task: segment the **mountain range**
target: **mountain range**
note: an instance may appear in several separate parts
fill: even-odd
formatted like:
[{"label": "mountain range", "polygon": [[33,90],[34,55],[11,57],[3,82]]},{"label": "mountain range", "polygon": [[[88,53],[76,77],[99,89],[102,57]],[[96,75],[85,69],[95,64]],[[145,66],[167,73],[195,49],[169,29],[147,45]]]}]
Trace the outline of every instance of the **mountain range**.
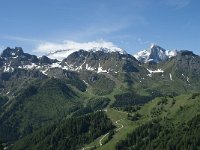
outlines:
[{"label": "mountain range", "polygon": [[[177,117],[186,115],[186,122],[191,117],[195,117],[199,111],[195,108],[199,105],[200,77],[200,57],[191,51],[185,50],[167,50],[157,45],[153,44],[149,49],[141,51],[135,55],[128,54],[125,50],[115,47],[94,47],[77,49],[57,50],[41,57],[25,53],[21,47],[7,48],[0,54],[0,138],[3,142],[3,146],[12,149],[43,149],[47,144],[49,147],[45,149],[56,149],[55,145],[61,149],[79,149],[88,144],[96,145],[95,141],[101,144],[95,148],[101,148],[102,144],[101,136],[109,137],[105,146],[119,148],[125,143],[115,143],[124,140],[127,133],[131,132],[134,126],[137,127],[141,123],[146,123],[150,120],[165,118],[171,115],[170,119],[176,123]],[[126,120],[128,130],[124,131],[124,122],[121,120]],[[198,100],[189,102],[186,100],[193,98]],[[98,116],[104,123],[99,123],[97,118]],[[95,133],[95,128],[98,128],[98,133]],[[123,127],[120,128],[119,120]],[[72,121],[77,127],[73,127]],[[180,102],[182,97],[184,103]],[[191,113],[188,117],[187,111]],[[66,127],[73,129],[69,131]],[[99,111],[104,114],[98,114]],[[98,122],[96,125],[92,123]],[[177,100],[177,104],[174,100]]]}]

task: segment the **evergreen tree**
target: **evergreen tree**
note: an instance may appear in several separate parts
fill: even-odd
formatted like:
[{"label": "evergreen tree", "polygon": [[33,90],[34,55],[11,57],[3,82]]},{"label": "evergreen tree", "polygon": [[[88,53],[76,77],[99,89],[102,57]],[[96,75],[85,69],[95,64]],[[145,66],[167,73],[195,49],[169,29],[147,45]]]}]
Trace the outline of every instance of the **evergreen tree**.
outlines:
[{"label": "evergreen tree", "polygon": [[0,150],[3,150],[4,149],[2,141],[0,141]]}]

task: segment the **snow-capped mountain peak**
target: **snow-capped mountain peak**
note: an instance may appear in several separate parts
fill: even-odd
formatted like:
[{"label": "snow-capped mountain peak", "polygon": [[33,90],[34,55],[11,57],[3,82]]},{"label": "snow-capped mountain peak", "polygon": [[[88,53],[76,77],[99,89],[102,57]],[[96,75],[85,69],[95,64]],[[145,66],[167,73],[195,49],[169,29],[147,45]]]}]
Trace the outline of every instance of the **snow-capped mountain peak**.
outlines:
[{"label": "snow-capped mountain peak", "polygon": [[155,44],[152,44],[149,49],[143,50],[139,52],[135,55],[134,56],[135,58],[141,62],[146,63],[152,61],[157,63],[161,61],[164,61],[168,59],[177,55],[177,50],[166,50],[163,48]]},{"label": "snow-capped mountain peak", "polygon": [[[75,52],[80,50],[96,52],[97,51],[102,51],[106,53],[117,52],[122,53],[120,54],[125,54],[126,52],[122,49],[116,46],[112,43],[101,40],[102,41],[97,41],[85,43],[79,43],[71,41],[65,41],[65,43],[60,46],[60,50],[56,50],[55,48],[55,51],[51,52],[47,55],[50,58],[60,60],[60,61],[67,57],[71,54]],[[43,46],[45,46],[44,44]]]}]

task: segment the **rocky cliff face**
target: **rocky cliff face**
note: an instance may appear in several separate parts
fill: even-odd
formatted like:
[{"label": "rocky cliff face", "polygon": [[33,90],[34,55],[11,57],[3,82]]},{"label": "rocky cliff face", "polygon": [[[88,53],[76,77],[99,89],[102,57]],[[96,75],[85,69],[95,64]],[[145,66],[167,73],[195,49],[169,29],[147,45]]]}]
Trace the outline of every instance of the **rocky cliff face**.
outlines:
[{"label": "rocky cliff face", "polygon": [[98,73],[102,72],[106,73],[110,73],[129,72],[140,72],[138,71],[143,69],[139,66],[140,63],[132,56],[128,54],[121,54],[118,52],[106,53],[102,51],[93,52],[89,52],[81,50],[80,51],[72,53],[72,54],[62,61],[61,65],[66,66],[64,65],[69,65],[67,66],[73,68],[76,70],[84,70],[93,71]]},{"label": "rocky cliff face", "polygon": [[186,75],[195,77],[196,78],[200,76],[200,57],[196,55],[191,51],[183,50],[184,51],[180,51],[177,56],[175,60],[176,60],[176,64],[177,70],[179,70],[180,73],[181,71],[183,76],[185,73]]},{"label": "rocky cliff face", "polygon": [[163,48],[157,45],[153,44],[152,44],[150,48],[146,50],[145,50],[139,52],[135,55],[134,56],[137,60],[143,63],[152,62],[158,63],[164,61],[168,60],[168,59],[177,55],[177,51],[175,50],[166,50]]},{"label": "rocky cliff face", "polygon": [[50,59],[47,57],[46,56],[38,57],[37,56],[26,53],[23,52],[22,48],[18,47],[12,48],[10,48],[9,47],[5,49],[0,56],[0,64],[1,66],[0,71],[5,72],[13,72],[15,68],[22,69],[39,69],[46,68],[44,67],[50,65],[59,61],[51,59]]}]

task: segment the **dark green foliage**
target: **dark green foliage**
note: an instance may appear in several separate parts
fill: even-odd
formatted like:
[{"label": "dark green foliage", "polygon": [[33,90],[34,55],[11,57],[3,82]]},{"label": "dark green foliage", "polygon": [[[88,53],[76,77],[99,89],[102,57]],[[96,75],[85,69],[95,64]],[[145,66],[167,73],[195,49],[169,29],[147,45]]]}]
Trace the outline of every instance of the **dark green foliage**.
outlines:
[{"label": "dark green foliage", "polygon": [[[152,99],[154,98],[163,96],[163,95],[160,89],[149,89],[145,91],[147,92],[151,95]],[[173,94],[168,94],[171,95]]]},{"label": "dark green foliage", "polygon": [[133,79],[132,79],[130,74],[126,73],[125,75],[124,73],[124,77],[123,82],[127,83],[128,87],[129,86],[130,88],[133,83]]},{"label": "dark green foliage", "polygon": [[92,108],[90,107],[84,107],[76,111],[72,114],[72,117],[78,117],[89,113],[93,112]]},{"label": "dark green foliage", "polygon": [[[168,103],[168,99],[165,95],[165,97],[161,97],[159,101],[157,102],[157,106],[156,106],[152,108],[150,113],[152,118],[155,117],[159,116],[163,111],[167,111],[164,109],[165,105],[169,104]],[[171,108],[175,103],[175,99],[173,98],[171,105]]]},{"label": "dark green foliage", "polygon": [[31,85],[28,87],[20,93],[16,99],[18,100],[16,101],[19,101],[23,99],[28,98],[36,94],[37,94],[38,90],[38,86],[37,88],[35,85]]},{"label": "dark green foliage", "polygon": [[136,111],[140,110],[141,106],[137,105],[133,106],[127,106],[121,107],[117,107],[114,109],[125,111],[132,113],[133,112],[138,112]]},{"label": "dark green foliage", "polygon": [[152,109],[150,113],[152,118],[154,117],[158,117],[162,112],[163,110],[163,106],[161,105],[162,106],[157,106],[153,108]]},{"label": "dark green foliage", "polygon": [[114,103],[113,102],[112,107],[121,107],[135,105],[143,104],[151,100],[153,98],[150,96],[141,96],[132,92],[132,93],[130,92],[125,93],[116,95],[115,94],[115,99],[116,99]]},{"label": "dark green foliage", "polygon": [[100,96],[110,94],[113,90],[113,89],[115,86],[115,84],[112,80],[108,79],[102,79],[104,80],[100,80],[95,83],[96,85],[92,88],[94,88],[93,91],[95,94]]},{"label": "dark green foliage", "polygon": [[17,140],[18,137],[27,135],[31,133],[35,130],[48,123],[60,120],[72,111],[79,109],[81,104],[80,99],[78,93],[76,93],[70,88],[61,80],[56,79],[52,79],[38,80],[35,81],[20,91],[17,95],[5,109],[0,118],[0,137],[6,141],[10,141]]},{"label": "dark green foliage", "polygon": [[92,90],[94,94],[101,96],[109,94],[112,92],[115,86],[115,82],[103,75],[95,74],[93,74],[88,77],[89,78],[88,80],[89,84],[94,88]]},{"label": "dark green foliage", "polygon": [[13,145],[11,149],[16,149],[14,150],[23,149],[43,149],[47,150],[54,149],[62,150],[69,149],[76,149],[80,148],[84,144],[89,143],[98,137],[106,133],[114,127],[111,121],[109,120],[104,112],[97,112],[91,114],[76,118],[71,118],[58,124],[47,127],[36,132],[24,138],[19,141],[14,145]]},{"label": "dark green foliage", "polygon": [[195,99],[196,97],[200,96],[200,93],[193,93],[191,97],[191,99]]},{"label": "dark green foliage", "polygon": [[80,79],[77,73],[68,71],[64,72],[66,77],[68,78],[63,81],[67,84],[69,84],[75,86],[77,89],[84,92],[85,91],[87,87],[83,81],[81,80]]},{"label": "dark green foliage", "polygon": [[104,108],[109,104],[110,100],[111,99],[103,97],[100,97],[96,98],[88,100],[87,106],[79,109],[72,114],[72,117],[76,117],[90,113],[98,110],[102,110]]},{"label": "dark green foliage", "polygon": [[5,96],[0,96],[0,114],[3,108],[3,106],[9,99],[9,98]]},{"label": "dark green foliage", "polygon": [[200,115],[198,115],[186,124],[182,123],[184,124],[177,125],[170,123],[166,120],[165,122],[165,120],[161,122],[151,122],[143,125],[139,127],[130,134],[128,134],[126,139],[119,142],[116,146],[116,150],[121,150],[130,148],[134,150],[142,150],[146,149],[153,150],[162,150],[187,149],[195,150],[200,148]]},{"label": "dark green foliage", "polygon": [[3,144],[1,140],[0,143],[0,150],[4,150]]},{"label": "dark green foliage", "polygon": [[133,115],[128,114],[127,118],[132,121],[136,121],[140,119],[141,118],[141,114],[137,113],[136,113]]},{"label": "dark green foliage", "polygon": [[139,70],[134,66],[132,61],[127,60],[123,65],[122,70],[126,72],[138,72]]},{"label": "dark green foliage", "polygon": [[103,97],[97,97],[99,98],[94,98],[89,100],[87,104],[87,106],[91,107],[92,109],[96,111],[97,110],[101,110],[107,106],[109,104],[110,100],[109,98]]},{"label": "dark green foliage", "polygon": [[115,134],[114,130],[111,130],[108,135],[108,140],[111,140],[112,139],[114,134]]},{"label": "dark green foliage", "polygon": [[167,97],[165,97],[161,98],[161,100],[156,104],[159,105],[166,105],[168,101]]},{"label": "dark green foliage", "polygon": [[110,130],[109,134],[108,132],[108,137],[105,141],[104,139],[103,145],[109,142],[113,137],[115,133],[115,131],[114,130]]},{"label": "dark green foliage", "polygon": [[171,105],[172,106],[176,103],[176,99],[174,97]]}]

